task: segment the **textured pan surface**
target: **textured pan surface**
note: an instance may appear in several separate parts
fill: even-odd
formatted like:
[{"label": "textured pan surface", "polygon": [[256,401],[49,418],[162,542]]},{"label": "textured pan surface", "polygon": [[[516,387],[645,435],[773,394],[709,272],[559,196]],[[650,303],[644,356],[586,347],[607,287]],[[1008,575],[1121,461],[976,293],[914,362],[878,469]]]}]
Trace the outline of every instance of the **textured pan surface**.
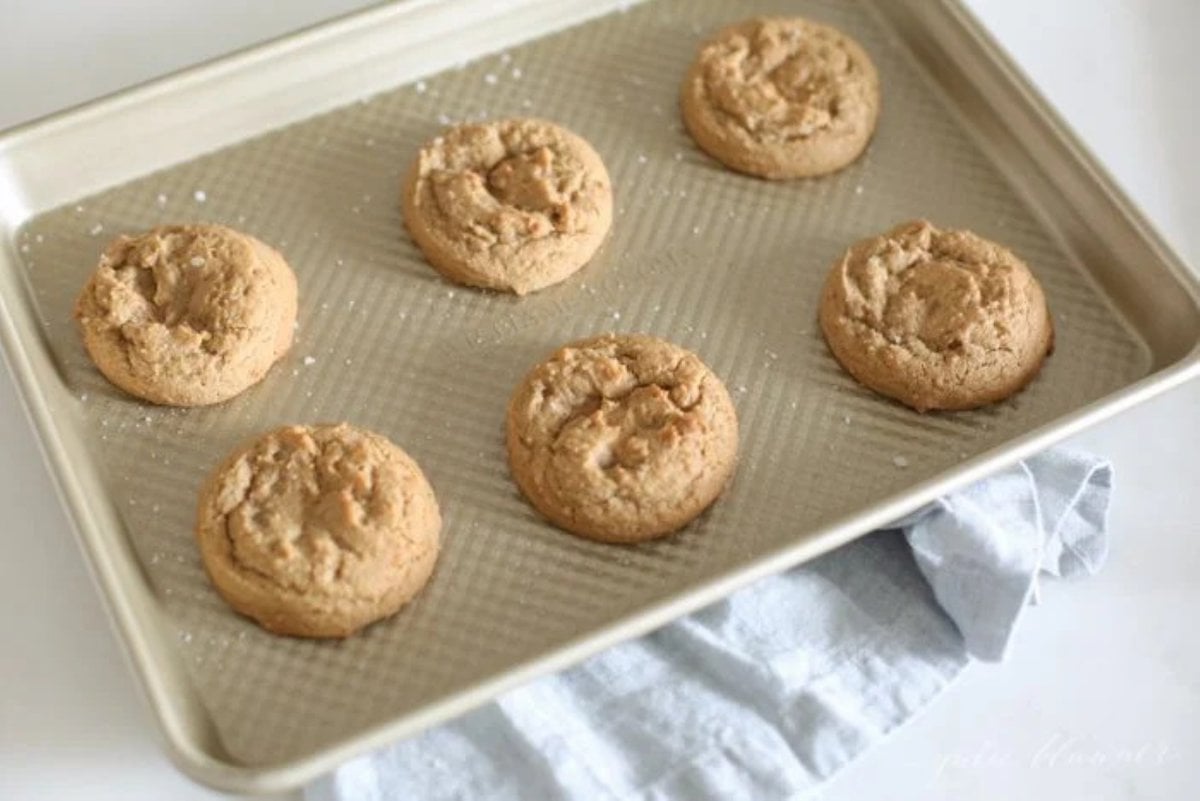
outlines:
[{"label": "textured pan surface", "polygon": [[[35,217],[17,235],[42,334],[74,398],[74,414],[163,615],[176,632],[178,653],[230,758],[253,767],[297,759],[492,677],[746,563],[1128,384],[1148,373],[1150,354],[966,134],[954,112],[865,4],[826,1],[725,3],[657,0],[228,148]],[[445,515],[444,552],[431,585],[406,612],[342,644],[275,638],[231,613],[204,577],[191,532],[196,491],[210,467],[241,439],[281,423],[348,420],[391,436],[419,461],[436,489]],[[591,544],[549,528],[522,502],[506,472],[502,429],[505,401],[526,368],[566,340],[608,330],[653,332],[697,351],[727,383],[738,407],[744,441],[735,484],[712,511],[678,537],[632,549]],[[1034,385],[1010,402],[973,413],[920,416],[857,387],[828,356],[815,322],[819,288],[830,262],[856,239],[918,215],[1008,244],[1031,265],[1047,292],[1058,330],[1056,351]],[[107,239],[121,232],[184,219],[220,221],[245,230],[282,249],[300,278],[301,310],[297,344],[262,384],[221,407],[183,411],[144,406],[113,390],[88,363],[70,318],[71,304]],[[613,174],[618,210],[612,235],[593,264],[566,283],[522,300],[451,286],[426,265],[400,226],[399,181],[415,148],[448,121],[528,114],[559,120],[593,142]],[[803,13],[841,27],[863,43],[882,73],[884,106],[876,139],[862,160],[832,178],[769,184],[725,171],[698,151],[680,127],[677,87],[702,36],[732,18],[780,9]]]}]

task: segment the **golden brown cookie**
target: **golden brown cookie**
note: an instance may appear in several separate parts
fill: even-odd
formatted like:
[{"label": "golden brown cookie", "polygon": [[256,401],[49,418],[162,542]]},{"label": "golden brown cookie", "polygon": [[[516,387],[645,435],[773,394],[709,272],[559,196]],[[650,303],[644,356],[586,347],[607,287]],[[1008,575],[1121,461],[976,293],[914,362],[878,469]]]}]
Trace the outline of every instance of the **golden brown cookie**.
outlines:
[{"label": "golden brown cookie", "polygon": [[536,509],[557,526],[584,537],[613,543],[634,543],[665,535],[686,525],[718,497],[734,473],[738,446],[738,425],[734,408],[724,385],[697,356],[673,344],[650,336],[607,334],[564,346],[526,375],[509,403],[507,418],[507,445],[511,468],[517,484]]},{"label": "golden brown cookie", "polygon": [[1053,325],[1041,286],[1024,263],[1009,250],[967,231],[940,230],[926,221],[915,221],[855,244],[832,266],[822,294],[818,318],[830,349],[841,365],[863,385],[920,411],[970,409],[1001,400],[1021,390],[1035,377],[1053,346]]},{"label": "golden brown cookie", "polygon": [[734,170],[769,179],[787,179],[822,175],[846,167],[864,151],[874,131],[880,107],[879,79],[875,68],[865,51],[853,40],[832,27],[795,17],[749,19],[724,28],[702,46],[684,82],[681,95],[683,118],[690,133],[704,151]]},{"label": "golden brown cookie", "polygon": [[232,607],[274,633],[306,637],[344,637],[399,610],[427,583],[437,558],[441,521],[435,495],[419,467],[405,452],[384,437],[346,424],[284,427],[268,433],[235,451],[210,476],[200,495],[196,533],[204,565],[218,591]]},{"label": "golden brown cookie", "polygon": [[297,308],[297,286],[294,274],[278,252],[252,237],[221,225],[167,225],[136,236],[120,236],[108,246],[76,303],[75,312],[86,349],[94,363],[111,382],[127,392],[155,403],[180,406],[207,405],[227,400],[260,380],[291,345]]},{"label": "golden brown cookie", "polygon": [[590,260],[606,236],[612,221],[612,192],[609,176],[598,154],[584,139],[553,123],[529,118],[456,126],[422,147],[411,165],[403,190],[404,219],[412,236],[431,264],[448,278],[458,283],[524,295],[564,280]]}]

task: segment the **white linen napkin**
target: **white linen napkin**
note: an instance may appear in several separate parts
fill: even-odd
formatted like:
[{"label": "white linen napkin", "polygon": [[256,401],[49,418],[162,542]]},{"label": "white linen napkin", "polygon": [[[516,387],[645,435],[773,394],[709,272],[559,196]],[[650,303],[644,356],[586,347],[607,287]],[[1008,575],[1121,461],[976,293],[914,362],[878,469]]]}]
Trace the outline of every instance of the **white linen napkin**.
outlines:
[{"label": "white linen napkin", "polygon": [[1074,576],[1097,572],[1107,553],[1105,523],[1113,473],[1107,461],[1059,449],[1031,459],[947,497],[898,523],[800,567],[758,582],[729,598],[636,640],[614,647],[565,672],[534,681],[457,720],[348,763],[306,790],[308,801],[581,799],[654,801],[738,798],[787,799],[818,784],[918,711],[956,676],[969,659],[1002,660],[1021,614],[1035,597],[1039,574]]}]

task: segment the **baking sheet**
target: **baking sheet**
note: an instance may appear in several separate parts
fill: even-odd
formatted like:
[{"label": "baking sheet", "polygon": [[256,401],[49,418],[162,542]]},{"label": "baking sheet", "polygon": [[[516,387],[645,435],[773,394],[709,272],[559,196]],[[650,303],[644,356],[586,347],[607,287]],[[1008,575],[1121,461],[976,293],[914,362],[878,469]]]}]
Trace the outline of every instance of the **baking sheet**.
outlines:
[{"label": "baking sheet", "polygon": [[[36,324],[16,332],[20,342],[54,369],[44,396],[75,468],[98,481],[111,521],[81,521],[82,534],[107,557],[128,561],[147,593],[137,614],[164,639],[134,638],[156,673],[151,693],[181,762],[198,777],[226,786],[268,787],[300,781],[338,757],[481,700],[504,679],[561,663],[652,620],[646,610],[691,607],[790,549],[791,562],[848,538],[846,523],[900,501],[971,461],[1134,384],[1173,357],[1161,335],[1122,313],[1133,300],[1105,289],[1113,281],[1068,245],[1062,230],[972,127],[971,111],[924,71],[912,47],[872,2],[756,0],[739,4],[653,0],[195,158],[35,214],[14,233],[15,273],[24,291],[4,301],[29,309]],[[443,554],[431,585],[400,615],[340,644],[273,637],[228,610],[205,577],[191,534],[196,491],[212,465],[241,439],[282,423],[342,420],[384,433],[418,459],[438,494],[445,520]],[[603,331],[648,331],[694,350],[727,382],[742,429],[741,463],[733,487],[711,511],[677,537],[632,548],[589,543],[546,526],[520,497],[504,465],[503,416],[509,393],[528,367],[565,341]],[[918,415],[858,387],[827,354],[815,320],[819,289],[829,264],[853,241],[915,216],[970,229],[1015,249],[1044,284],[1056,324],[1056,351],[1033,386],[1009,401],[970,413]],[[249,232],[281,249],[300,278],[300,330],[293,350],[260,385],[220,407],[184,410],[147,406],[117,392],[89,364],[70,318],[71,304],[107,240],[119,233],[189,219],[221,222]],[[612,235],[594,262],[565,283],[523,299],[452,286],[426,265],[400,224],[399,181],[415,148],[450,122],[518,115],[549,117],[584,135],[602,155],[613,178],[617,206]],[[772,184],[725,171],[691,144],[677,113],[677,88],[702,36],[733,18],[779,12],[808,15],[846,30],[866,47],[882,75],[883,111],[875,141],[861,161],[832,177]],[[1179,280],[1162,264],[1137,264],[1160,282]],[[178,693],[188,701],[167,714],[158,693]],[[178,737],[205,760],[180,756]]]}]

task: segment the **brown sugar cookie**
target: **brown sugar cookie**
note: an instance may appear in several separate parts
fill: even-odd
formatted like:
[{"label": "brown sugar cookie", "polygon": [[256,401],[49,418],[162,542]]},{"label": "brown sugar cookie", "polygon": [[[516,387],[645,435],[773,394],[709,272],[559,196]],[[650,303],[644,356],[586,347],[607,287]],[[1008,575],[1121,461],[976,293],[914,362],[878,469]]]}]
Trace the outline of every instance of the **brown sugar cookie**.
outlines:
[{"label": "brown sugar cookie", "polygon": [[1008,249],[966,231],[940,230],[924,220],[903,224],[888,232],[856,243],[832,266],[821,297],[819,319],[828,346],[841,365],[863,385],[920,411],[971,409],[1003,399],[1021,390],[1035,377],[1053,346],[1053,326],[1043,291],[1026,265]]},{"label": "brown sugar cookie", "polygon": [[854,161],[864,151],[875,129],[880,105],[879,77],[869,57],[856,42],[834,28],[804,19],[767,17],[745,20],[723,28],[702,46],[684,81],[681,97],[683,119],[694,140],[703,150],[731,169],[769,179],[788,179],[821,175],[839,170]]},{"label": "brown sugar cookie", "polygon": [[418,465],[401,449],[382,436],[344,424],[281,427],[236,450],[211,475],[200,494],[196,533],[204,565],[217,590],[233,608],[274,633],[308,637],[345,637],[375,621],[395,613],[427,583],[437,558],[441,521],[435,495]]},{"label": "brown sugar cookie", "polygon": [[120,236],[107,247],[77,302],[74,310],[88,355],[107,379],[128,393],[158,404],[186,406],[213,404],[229,399],[260,380],[291,345],[297,308],[296,277],[279,253],[253,237],[219,225],[166,225],[136,236]]},{"label": "brown sugar cookie", "polygon": [[422,147],[413,161],[403,189],[403,216],[411,235],[430,263],[448,278],[458,283],[524,295],[564,280],[590,260],[606,236],[612,221],[612,192],[609,176],[598,154],[584,139],[553,123],[529,118],[456,126]]},{"label": "brown sugar cookie", "polygon": [[521,490],[536,509],[557,526],[584,537],[613,543],[633,543],[666,535],[686,525],[718,497],[734,473],[738,446],[738,425],[733,405],[723,384],[697,356],[677,346],[651,336],[607,334],[565,345],[532,370],[515,391],[507,412],[507,446],[512,473]]}]

